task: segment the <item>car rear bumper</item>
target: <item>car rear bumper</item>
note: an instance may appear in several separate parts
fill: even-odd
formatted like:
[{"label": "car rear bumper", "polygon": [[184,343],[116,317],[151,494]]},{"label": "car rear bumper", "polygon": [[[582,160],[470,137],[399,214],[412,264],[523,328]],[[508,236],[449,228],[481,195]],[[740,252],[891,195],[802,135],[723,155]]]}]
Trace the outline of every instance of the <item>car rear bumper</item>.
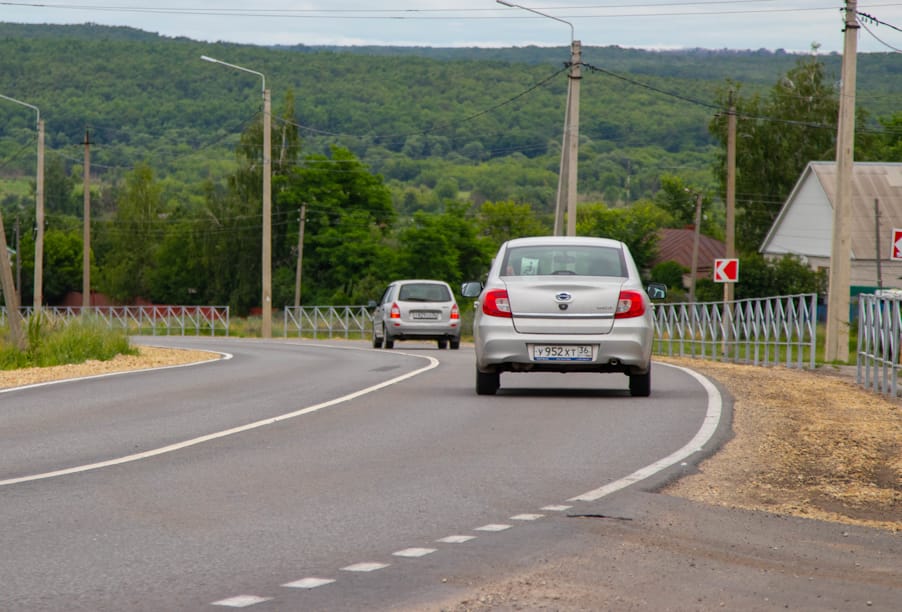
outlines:
[{"label": "car rear bumper", "polygon": [[[509,318],[482,317],[474,328],[474,336],[478,369],[484,372],[499,371],[611,372],[622,372],[630,374],[643,374],[649,369],[653,339],[653,329],[644,318],[638,318],[634,321],[620,319],[609,334],[528,334],[516,333]],[[572,362],[553,361],[537,362],[531,358],[529,347],[534,344],[589,345],[598,347],[592,360]]]}]

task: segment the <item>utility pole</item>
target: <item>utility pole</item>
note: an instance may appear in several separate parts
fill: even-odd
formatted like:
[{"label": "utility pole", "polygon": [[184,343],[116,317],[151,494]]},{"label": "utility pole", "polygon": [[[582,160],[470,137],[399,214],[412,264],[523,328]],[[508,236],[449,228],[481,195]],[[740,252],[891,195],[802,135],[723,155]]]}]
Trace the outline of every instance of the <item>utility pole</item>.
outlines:
[{"label": "utility pole", "polygon": [[825,356],[827,362],[847,362],[849,358],[849,316],[851,263],[852,177],[854,158],[854,136],[857,48],[857,38],[859,27],[857,21],[857,0],[846,0],[844,43],[836,157],[837,183],[833,214],[833,230],[828,295]]},{"label": "utility pole", "polygon": [[[725,258],[730,259],[735,258],[735,203],[736,181],[736,146],[737,118],[733,91],[731,89],[729,96],[727,143],[725,236]],[[724,307],[723,312],[723,354],[726,355],[733,338],[732,304],[735,298],[735,284],[731,282],[724,283],[723,294]]]},{"label": "utility pole", "polygon": [[301,291],[302,271],[303,252],[305,225],[306,211],[306,203],[300,208],[299,229],[298,242],[297,251],[298,249],[296,268],[296,283],[294,301],[294,307],[297,308],[300,306]]},{"label": "utility pole", "polygon": [[581,44],[579,40],[571,40],[571,62],[569,76],[569,88],[567,122],[568,120],[568,146],[567,163],[568,167],[567,180],[567,236],[576,236],[578,151],[579,143],[579,111],[581,71]]},{"label": "utility pole", "polygon": [[[729,100],[727,146],[726,190],[725,241],[725,258],[730,259],[735,258],[735,203],[736,181],[736,144],[737,120],[735,103],[732,90],[729,92]],[[734,300],[734,283],[724,283],[724,302],[728,304]]]},{"label": "utility pole", "polygon": [[272,161],[271,140],[271,95],[269,89],[264,89],[263,94],[264,105],[263,128],[263,228],[262,265],[263,269],[262,280],[263,285],[262,298],[262,325],[261,332],[263,338],[272,338],[272,278],[271,274],[272,258],[271,253],[272,241],[271,184],[271,165]]},{"label": "utility pole", "polygon": [[34,279],[34,298],[33,307],[35,314],[39,314],[42,308],[43,296],[43,262],[44,240],[44,147],[45,132],[43,120],[38,120],[38,153],[36,181],[36,225]]},{"label": "utility pole", "polygon": [[16,269],[15,286],[20,294],[21,292],[21,246],[20,223],[18,215],[16,217],[14,229],[15,236],[16,264]]},{"label": "utility pole", "polygon": [[881,259],[880,232],[881,234],[880,220],[879,199],[875,198],[874,203],[875,225],[875,255],[877,279],[878,289],[883,290]]},{"label": "utility pole", "polygon": [[84,191],[83,232],[83,268],[82,301],[83,314],[91,305],[90,251],[91,239],[90,225],[91,217],[90,176],[90,140],[89,131],[86,127],[85,133],[84,146],[84,166],[83,187]]},{"label": "utility pole", "polygon": [[695,303],[695,291],[697,279],[698,263],[698,254],[700,238],[700,230],[702,215],[702,206],[703,196],[700,192],[696,194],[695,221],[690,278],[689,303]]},{"label": "utility pole", "polygon": [[25,348],[24,337],[22,333],[18,296],[13,284],[12,271],[10,265],[5,231],[1,212],[0,214],[0,287],[3,291],[11,340],[12,344],[17,348],[21,350]]}]

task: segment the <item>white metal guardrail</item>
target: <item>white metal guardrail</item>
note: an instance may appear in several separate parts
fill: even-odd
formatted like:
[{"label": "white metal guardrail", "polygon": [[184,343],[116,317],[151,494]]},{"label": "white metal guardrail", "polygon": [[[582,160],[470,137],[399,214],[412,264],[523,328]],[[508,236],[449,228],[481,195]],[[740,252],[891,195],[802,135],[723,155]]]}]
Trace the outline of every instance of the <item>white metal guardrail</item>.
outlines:
[{"label": "white metal guardrail", "polygon": [[[73,320],[85,315],[106,322],[110,329],[121,329],[132,335],[229,335],[229,306],[152,306],[95,306],[86,308],[78,307],[41,307],[41,315],[51,320]],[[33,307],[24,307],[19,310],[26,319],[34,313]],[[0,313],[0,324],[5,324],[7,315],[6,308],[1,308]]]},{"label": "white metal guardrail", "polygon": [[357,305],[348,305],[344,306],[313,306],[285,307],[283,314],[283,332],[285,337],[293,336],[310,335],[315,339],[324,336],[330,338],[338,336],[348,339],[352,338],[357,339],[370,337],[372,333],[372,313],[370,307]]},{"label": "white metal guardrail", "polygon": [[894,291],[879,291],[874,294],[860,294],[858,309],[858,329],[856,363],[857,367],[857,382],[869,390],[896,397],[898,389],[898,377],[900,366],[900,333],[902,333],[902,292]]},{"label": "white metal guardrail", "polygon": [[760,365],[785,365],[789,367],[815,367],[817,302],[816,294],[797,295],[741,300],[730,302],[667,303],[654,305],[655,323],[655,353],[673,356],[687,356]]}]

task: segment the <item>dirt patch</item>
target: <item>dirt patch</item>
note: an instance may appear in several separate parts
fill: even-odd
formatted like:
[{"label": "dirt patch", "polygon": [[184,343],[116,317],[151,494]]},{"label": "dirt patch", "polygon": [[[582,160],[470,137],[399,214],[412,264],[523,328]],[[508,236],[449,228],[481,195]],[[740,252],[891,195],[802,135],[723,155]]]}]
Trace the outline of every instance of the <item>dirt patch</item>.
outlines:
[{"label": "dirt patch", "polygon": [[829,366],[812,371],[774,367],[767,368],[685,359],[661,360],[691,368],[722,383],[735,399],[733,428],[735,435],[717,454],[701,464],[699,473],[682,479],[666,489],[665,493],[714,504],[883,528],[897,532],[902,530],[902,419],[899,400],[890,399],[859,387],[849,375]]}]

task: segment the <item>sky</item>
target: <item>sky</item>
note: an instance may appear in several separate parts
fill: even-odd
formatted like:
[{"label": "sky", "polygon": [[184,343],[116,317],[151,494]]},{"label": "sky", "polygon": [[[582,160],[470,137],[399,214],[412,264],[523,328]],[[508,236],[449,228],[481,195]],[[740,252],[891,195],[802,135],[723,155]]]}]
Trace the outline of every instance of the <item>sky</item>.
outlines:
[{"label": "sky", "polygon": [[[527,0],[504,0],[515,6],[505,6],[493,0],[205,0],[98,0],[0,1],[0,21],[18,23],[91,23],[128,26],[170,37],[264,45],[377,45],[445,47],[475,47],[568,46],[573,38],[586,46],[615,46],[648,49],[781,49],[793,52],[809,52],[817,44],[821,52],[843,52],[843,0]],[[858,39],[858,52],[902,52],[902,1],[880,0],[858,0],[858,12],[873,19],[863,19]]]}]

